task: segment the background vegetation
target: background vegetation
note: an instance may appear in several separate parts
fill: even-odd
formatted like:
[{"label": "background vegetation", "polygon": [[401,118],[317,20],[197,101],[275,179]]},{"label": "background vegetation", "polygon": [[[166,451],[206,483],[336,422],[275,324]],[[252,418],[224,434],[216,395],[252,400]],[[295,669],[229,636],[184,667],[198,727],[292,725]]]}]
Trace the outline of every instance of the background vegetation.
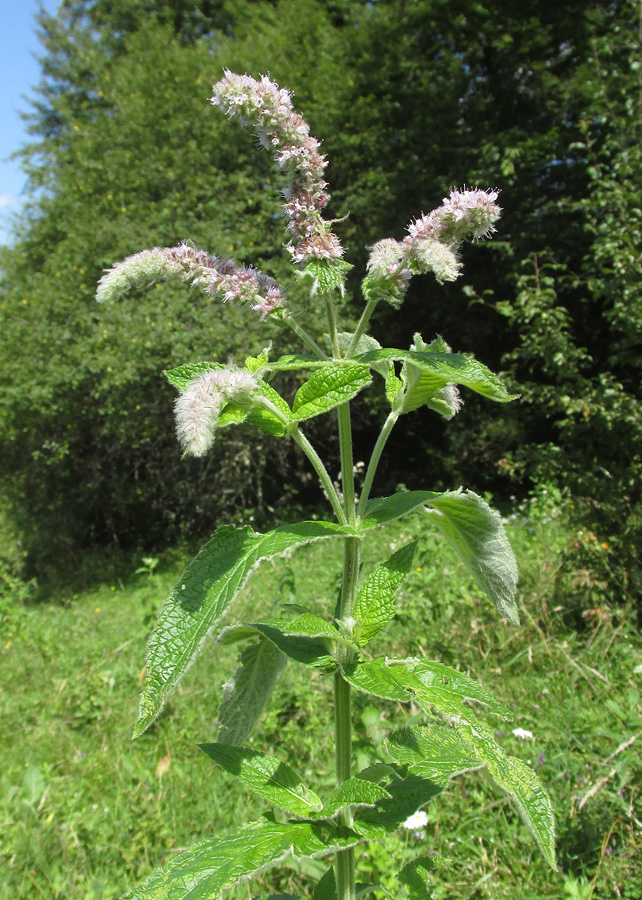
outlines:
[{"label": "background vegetation", "polygon": [[[330,159],[331,214],[355,270],[346,312],[360,312],[357,288],[369,245],[383,236],[402,237],[410,218],[439,204],[450,185],[499,186],[504,214],[495,240],[466,249],[464,280],[442,288],[415,278],[401,310],[381,310],[372,330],[392,345],[408,347],[418,320],[427,341],[439,331],[455,350],[472,351],[522,394],[521,402],[491,409],[473,396],[449,427],[418,415],[393,437],[381,493],[401,482],[447,488],[457,483],[493,493],[513,521],[522,562],[525,627],[517,634],[497,625],[453,559],[446,562],[447,585],[427,539],[399,621],[422,639],[409,651],[460,664],[515,706],[535,741],[510,748],[533,760],[554,797],[560,828],[560,879],[547,875],[509,811],[474,775],[455,785],[429,821],[430,847],[464,861],[435,897],[639,898],[640,766],[631,749],[615,750],[640,732],[640,621],[642,614],[641,386],[642,79],[639,1],[459,0],[63,0],[56,15],[40,14],[43,83],[29,117],[32,142],[21,155],[33,189],[10,246],[0,249],[0,487],[4,510],[0,538],[2,752],[0,897],[110,898],[203,830],[227,827],[248,799],[215,780],[192,746],[207,736],[216,699],[208,678],[211,654],[196,666],[157,729],[130,748],[129,736],[145,633],[160,600],[181,566],[180,540],[191,544],[230,514],[260,523],[321,500],[297,453],[242,429],[224,432],[206,460],[181,459],[163,369],[197,358],[240,359],[282,335],[238,310],[164,285],[113,307],[96,307],[93,291],[103,269],[133,251],[183,240],[257,266],[288,284],[292,304],[303,303],[283,258],[278,179],[250,136],[207,105],[223,66],[254,75],[265,72],[290,89]],[[269,714],[260,739],[289,747],[306,734],[314,766],[326,772],[327,726],[302,678],[280,687],[288,714]],[[264,570],[244,598],[333,595],[331,550],[318,548],[303,576],[285,566]],[[357,416],[356,457],[367,455],[380,409],[366,393]],[[376,730],[387,711],[363,707],[359,728]],[[312,434],[326,456],[337,451],[324,422]],[[162,559],[153,572],[133,574],[145,553]],[[409,834],[390,850],[402,855],[415,839]],[[315,582],[320,571],[329,572],[323,592]],[[462,812],[465,791],[477,799]],[[524,500],[534,489],[539,507]]]}]

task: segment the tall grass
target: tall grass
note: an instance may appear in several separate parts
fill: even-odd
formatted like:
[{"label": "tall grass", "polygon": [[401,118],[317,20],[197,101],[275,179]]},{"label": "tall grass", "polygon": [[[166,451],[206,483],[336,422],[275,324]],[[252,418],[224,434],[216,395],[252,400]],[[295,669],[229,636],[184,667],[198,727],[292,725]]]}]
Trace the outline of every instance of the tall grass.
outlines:
[{"label": "tall grass", "polygon": [[[561,568],[578,536],[570,530],[555,500],[543,495],[509,516],[509,530],[521,564],[521,629],[500,623],[454,554],[433,553],[438,541],[419,515],[377,532],[367,551],[366,567],[390,547],[420,537],[417,565],[399,597],[399,612],[389,638],[397,651],[452,663],[479,679],[516,711],[514,723],[495,723],[500,743],[535,766],[554,800],[558,825],[559,876],[547,871],[526,828],[516,823],[513,808],[478,772],[457,778],[436,805],[427,808],[427,826],[388,837],[386,851],[376,843],[358,857],[358,880],[368,882],[390,852],[399,859],[412,852],[434,853],[454,861],[435,873],[432,890],[435,900],[506,898],[525,900],[638,900],[642,896],[641,707],[642,642],[629,607],[596,602],[594,590],[578,591],[585,574]],[[146,633],[161,602],[181,572],[175,553],[135,574],[135,566],[90,591],[64,594],[51,602],[30,602],[30,590],[7,568],[1,592],[2,633],[0,647],[0,900],[39,897],[72,900],[113,900],[156,865],[203,834],[224,832],[246,817],[253,800],[238,784],[214,768],[195,743],[214,739],[221,678],[235,669],[234,649],[208,647],[176,691],[156,726],[134,743],[129,742],[140,684]],[[290,758],[300,773],[333,782],[333,729],[316,702],[310,681],[324,675],[289,666],[277,689],[278,695],[254,736],[255,746]],[[297,602],[323,613],[333,609],[340,576],[339,548],[325,542],[293,558],[264,563],[250,581],[232,615],[253,622],[274,604]],[[360,767],[371,760],[366,734],[379,745],[399,715],[384,701],[356,695],[355,750]],[[296,894],[308,869],[323,866],[311,861],[303,868],[284,868],[230,894],[236,900],[282,891]],[[524,741],[512,733],[518,727],[533,735]],[[392,875],[382,886],[397,896]],[[418,708],[405,704],[407,718],[420,714]]]}]

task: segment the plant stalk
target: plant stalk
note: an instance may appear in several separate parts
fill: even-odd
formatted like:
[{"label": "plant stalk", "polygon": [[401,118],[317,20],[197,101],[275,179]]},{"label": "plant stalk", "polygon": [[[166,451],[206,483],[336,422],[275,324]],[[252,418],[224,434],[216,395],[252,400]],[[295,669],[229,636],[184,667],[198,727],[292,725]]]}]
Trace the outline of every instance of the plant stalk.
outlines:
[{"label": "plant stalk", "polygon": [[381,455],[392,430],[400,414],[393,409],[388,416],[381,430],[371,456],[362,487],[357,513],[358,520],[362,517],[369,498],[372,485]]}]

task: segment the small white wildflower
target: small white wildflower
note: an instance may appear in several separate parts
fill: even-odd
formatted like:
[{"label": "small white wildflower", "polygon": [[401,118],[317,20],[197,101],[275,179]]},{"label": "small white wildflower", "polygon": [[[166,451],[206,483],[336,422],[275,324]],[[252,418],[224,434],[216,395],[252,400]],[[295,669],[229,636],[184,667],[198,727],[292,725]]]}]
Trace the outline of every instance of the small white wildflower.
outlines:
[{"label": "small white wildflower", "polygon": [[529,731],[521,728],[515,728],[512,732],[515,737],[524,741],[533,739],[533,734]]},{"label": "small white wildflower", "polygon": [[428,817],[425,811],[419,810],[412,815],[402,823],[402,827],[410,831],[415,831],[426,827],[428,823]]},{"label": "small white wildflower", "polygon": [[204,456],[214,443],[216,428],[221,411],[227,402],[240,397],[247,397],[257,388],[258,382],[250,373],[236,369],[231,368],[208,371],[193,380],[175,402],[175,411],[177,436],[186,453],[199,457]]},{"label": "small white wildflower", "polygon": [[448,420],[452,419],[460,410],[463,404],[460,393],[457,387],[454,383],[448,383],[433,396],[427,403],[428,406],[434,409]]}]

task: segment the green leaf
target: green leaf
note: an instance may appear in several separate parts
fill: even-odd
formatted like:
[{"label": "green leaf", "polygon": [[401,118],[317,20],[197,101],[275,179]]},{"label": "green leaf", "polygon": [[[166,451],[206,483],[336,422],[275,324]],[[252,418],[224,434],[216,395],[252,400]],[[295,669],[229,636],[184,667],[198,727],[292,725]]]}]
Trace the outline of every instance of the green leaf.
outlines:
[{"label": "green leaf", "polygon": [[432,706],[451,715],[458,715],[465,709],[464,700],[472,700],[483,703],[503,718],[511,718],[509,711],[477,682],[455,669],[436,662],[420,659],[387,659],[377,658],[343,666],[343,672],[345,679],[362,691],[387,699],[407,701],[413,697],[429,711]]},{"label": "green leaf", "polygon": [[300,277],[311,279],[313,283],[312,293],[320,292],[326,294],[338,289],[343,293],[345,279],[352,265],[341,259],[331,259],[327,260],[316,260],[311,262],[299,273]]},{"label": "green leaf", "polygon": [[270,346],[267,346],[257,357],[249,356],[246,358],[244,368],[249,372],[253,374],[268,366],[268,357]]},{"label": "green leaf", "polygon": [[405,702],[409,702],[411,697],[408,689],[396,679],[391,669],[386,665],[386,661],[382,659],[352,663],[342,667],[343,677],[352,685],[362,691],[378,697]]},{"label": "green leaf", "polygon": [[204,840],[188,850],[174,855],[166,865],[156,870],[123,900],[219,900],[222,891],[255,874],[273,866],[291,855],[296,859],[307,857],[320,857],[355,845],[360,839],[352,833],[344,831],[324,823],[291,822],[283,824],[271,823],[250,825],[227,837]]},{"label": "green leaf", "polygon": [[233,626],[224,629],[219,636],[219,643],[228,644],[251,637],[257,633],[262,635],[272,642],[276,647],[290,658],[303,664],[319,668],[328,671],[333,671],[337,666],[336,661],[329,651],[327,640],[308,637],[304,635],[290,635],[283,623],[275,622],[273,623],[256,623]]},{"label": "green leaf", "polygon": [[454,548],[479,586],[494,603],[500,614],[516,625],[520,623],[516,604],[517,564],[500,515],[474,492],[458,490],[449,492],[415,491],[398,493],[386,498],[374,499],[367,504],[360,527],[365,530],[377,527],[421,507],[431,507],[426,512],[434,526]]},{"label": "green leaf", "polygon": [[354,830],[368,837],[381,836],[386,833],[395,830],[420,808],[444,790],[444,785],[422,777],[411,772],[406,778],[395,777],[385,786],[390,796],[377,801],[374,808],[357,809],[355,813]]},{"label": "green leaf", "polygon": [[377,801],[391,796],[385,788],[379,785],[361,778],[349,778],[334,790],[323,806],[322,815],[327,816],[333,816],[342,808],[353,805],[364,806],[374,806]]},{"label": "green leaf", "polygon": [[312,900],[335,900],[336,896],[336,880],[333,866],[331,866],[317,883],[312,896]]},{"label": "green leaf", "polygon": [[260,560],[283,554],[295,546],[316,540],[354,533],[350,529],[330,522],[319,521],[285,525],[264,534],[255,533],[249,526],[239,529],[229,526],[221,527],[190,564],[164,604],[149,639],[146,656],[145,680],[139,703],[139,714],[134,733],[135,737],[141,734],[158,715],[169,692],[184,673],[198,653],[204,641],[233,601]]},{"label": "green leaf", "polygon": [[370,367],[356,363],[346,363],[328,362],[321,368],[315,370],[309,378],[298,390],[293,402],[292,415],[294,420],[301,421],[328,411],[355,396],[360,390],[371,382]]},{"label": "green leaf", "polygon": [[279,437],[285,435],[288,423],[292,417],[289,405],[272,386],[262,381],[258,387],[262,395],[274,405],[280,414],[280,416],[256,402],[251,406],[247,416],[247,422],[272,435]]},{"label": "green leaf", "polygon": [[290,767],[273,756],[244,747],[240,747],[219,743],[199,744],[200,749],[227,772],[232,774],[251,789],[269,802],[295,815],[308,816],[321,810],[323,805],[317,794],[306,787],[298,775]]},{"label": "green leaf", "polygon": [[365,530],[375,528],[401,517],[428,503],[434,498],[440,496],[439,492],[429,491],[410,491],[396,493],[388,497],[372,499],[367,503],[364,516],[360,526]]},{"label": "green leaf", "polygon": [[489,399],[499,402],[506,402],[516,399],[516,395],[510,395],[499,378],[486,367],[470,356],[459,353],[409,350],[384,349],[370,351],[355,358],[370,365],[385,360],[405,362],[426,370],[434,381],[435,392],[449,383],[459,384],[467,387]]},{"label": "green leaf", "polygon": [[271,695],[279,679],[287,660],[286,656],[270,641],[262,636],[258,642],[254,642],[243,650],[239,658],[240,666],[231,680],[223,686],[223,697],[217,713],[217,719],[219,726],[218,741],[239,747],[245,743]]},{"label": "green leaf", "polygon": [[[431,691],[437,692],[435,696],[446,698],[446,702],[461,704],[464,699],[482,704],[495,714],[508,721],[514,717],[508,708],[494,697],[495,696],[478,682],[458,670],[441,663],[421,658],[411,658],[402,660],[389,659],[388,663],[392,666],[401,669],[407,675],[413,676],[413,691],[420,691],[422,697],[432,704]],[[420,683],[421,689],[417,685],[415,680]]]},{"label": "green leaf", "polygon": [[532,769],[524,762],[518,758],[507,756],[495,740],[490,730],[476,719],[469,710],[461,718],[458,728],[463,738],[469,742],[477,754],[486,764],[487,770],[496,784],[511,796],[527,826],[535,838],[545,858],[553,870],[556,871],[555,847],[555,818],[550,798]]},{"label": "green leaf", "polygon": [[305,612],[290,622],[281,624],[281,628],[285,634],[296,636],[302,636],[336,641],[357,650],[357,644],[347,635],[331,623],[324,619],[311,613]]},{"label": "green leaf", "polygon": [[494,603],[500,615],[507,618],[512,624],[519,625],[519,616],[516,603],[516,595],[518,575],[517,564],[500,515],[489,506],[483,499],[473,492],[454,491],[435,496],[426,503],[432,508],[426,511],[433,525],[459,554],[466,567],[479,586]]},{"label": "green leaf", "polygon": [[389,369],[386,376],[385,389],[386,397],[391,407],[394,408],[399,394],[403,387],[403,382],[397,375],[393,364],[389,362]]},{"label": "green leaf", "polygon": [[169,382],[171,384],[182,392],[186,390],[190,383],[201,375],[209,371],[225,368],[222,364],[204,361],[200,362],[182,365],[171,370],[165,370],[163,373]]},{"label": "green leaf", "polygon": [[416,858],[405,865],[400,871],[397,876],[405,889],[409,900],[431,900],[433,895],[429,893],[427,886],[428,874],[436,869],[445,865],[447,861],[440,857],[424,857]]},{"label": "green leaf", "polygon": [[[371,351],[381,349],[381,345],[376,339],[371,336],[363,333],[359,338],[356,347],[353,352],[353,356],[364,354]],[[354,336],[352,332],[341,332],[337,334],[339,348],[345,355],[350,347]],[[383,362],[375,363],[370,367],[385,379],[392,365],[388,360]]]},{"label": "green leaf", "polygon": [[456,775],[463,772],[480,768],[485,764],[470,745],[455,728],[435,723],[428,726],[419,726],[403,728],[392,733],[386,740],[385,745],[390,754],[399,764],[411,767],[415,773],[440,783],[445,783]]},{"label": "green leaf", "polygon": [[377,567],[368,578],[359,593],[356,602],[354,616],[357,622],[355,633],[359,646],[363,646],[388,625],[395,613],[395,599],[397,591],[406,578],[412,564],[417,544],[414,540],[393,554],[388,561]]}]

